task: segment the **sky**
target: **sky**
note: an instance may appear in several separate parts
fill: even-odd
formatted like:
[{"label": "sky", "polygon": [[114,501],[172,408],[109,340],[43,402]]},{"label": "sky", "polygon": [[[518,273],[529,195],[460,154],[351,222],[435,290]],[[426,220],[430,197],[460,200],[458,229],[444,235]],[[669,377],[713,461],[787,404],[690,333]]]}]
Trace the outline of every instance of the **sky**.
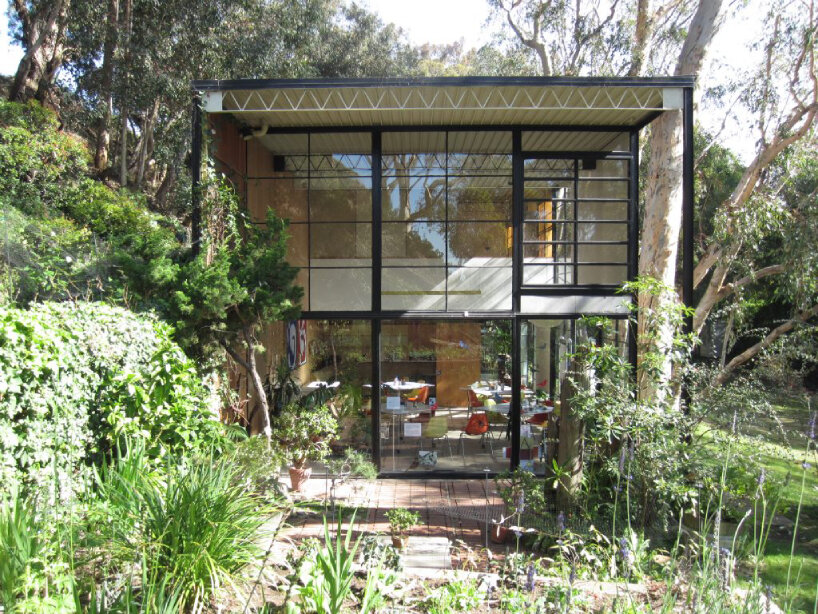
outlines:
[{"label": "sky", "polygon": [[[443,44],[463,40],[464,48],[478,47],[490,41],[490,29],[486,23],[489,13],[489,7],[486,0],[414,0],[407,2],[396,0],[359,0],[360,4],[379,14],[385,23],[394,23],[403,29],[410,42],[419,45],[424,43]],[[747,53],[747,44],[758,36],[761,20],[753,17],[753,7],[760,0],[750,0],[748,10],[726,22],[716,38],[709,56],[710,66],[700,78],[709,80],[710,75],[729,74],[752,62]],[[739,153],[745,161],[752,149],[747,125],[743,125],[739,117],[733,117],[728,121],[722,137],[724,142]],[[12,44],[9,37],[7,20],[0,16],[0,74],[10,75],[15,72],[22,53],[20,48]],[[717,109],[707,109],[705,101],[705,107],[701,108],[697,119],[711,130],[719,130],[725,112]]]}]

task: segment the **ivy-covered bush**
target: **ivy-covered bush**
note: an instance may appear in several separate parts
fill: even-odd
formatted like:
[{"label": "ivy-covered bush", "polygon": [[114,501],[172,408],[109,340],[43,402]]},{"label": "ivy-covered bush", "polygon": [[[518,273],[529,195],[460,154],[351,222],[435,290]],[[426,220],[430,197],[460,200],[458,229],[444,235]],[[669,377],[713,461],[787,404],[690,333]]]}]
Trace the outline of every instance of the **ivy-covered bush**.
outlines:
[{"label": "ivy-covered bush", "polygon": [[153,318],[99,303],[44,303],[25,310],[0,307],[0,496],[19,486],[24,491],[64,499],[83,490],[90,475],[90,464],[104,460],[118,442],[144,440],[150,457],[157,462],[167,453],[226,444],[224,427],[207,412],[208,392],[188,359],[170,337],[171,329]]}]

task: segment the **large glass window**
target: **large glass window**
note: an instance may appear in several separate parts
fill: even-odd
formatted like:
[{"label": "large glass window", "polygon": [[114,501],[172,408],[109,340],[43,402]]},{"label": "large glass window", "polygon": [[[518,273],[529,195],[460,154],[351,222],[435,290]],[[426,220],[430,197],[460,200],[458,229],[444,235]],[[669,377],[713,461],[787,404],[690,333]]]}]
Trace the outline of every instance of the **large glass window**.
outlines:
[{"label": "large glass window", "polygon": [[248,149],[248,208],[256,221],[262,221],[269,207],[290,221],[289,263],[302,268],[296,281],[305,288],[304,309],[314,311],[371,310],[372,226],[371,133],[317,133],[309,134],[267,135],[253,141]]},{"label": "large glass window", "polygon": [[563,403],[567,401],[562,393],[569,373],[572,369],[577,344],[590,340],[599,344],[606,343],[616,346],[623,357],[627,359],[628,345],[628,319],[612,319],[612,326],[604,330],[595,326],[590,330],[583,320],[563,319],[532,319],[521,322],[521,372],[522,376],[520,452],[521,466],[542,476],[552,465],[559,437],[558,427]]},{"label": "large glass window", "polygon": [[588,285],[618,286],[627,279],[628,248],[629,161],[625,160],[567,159],[532,158],[526,161],[524,167],[523,280],[523,286]]},{"label": "large glass window", "polygon": [[465,321],[394,320],[383,322],[381,330],[381,371],[382,375],[380,407],[381,469],[388,472],[437,471],[477,472],[487,469],[499,472],[510,467],[509,421],[511,392],[510,384],[511,320],[471,320]]},{"label": "large glass window", "polygon": [[[299,398],[306,402],[307,395],[320,395],[331,398],[329,404],[338,423],[338,433],[330,443],[331,451],[330,460],[343,457],[346,448],[371,454],[372,436],[372,376],[371,323],[364,320],[309,320],[297,322],[277,323],[271,327],[265,360],[270,361],[268,368],[273,369],[281,362],[290,360],[291,375],[299,389]],[[315,469],[324,472],[319,463],[314,463]]]},{"label": "large glass window", "polygon": [[401,132],[383,134],[382,227],[382,307],[386,310],[511,310],[511,132]]}]

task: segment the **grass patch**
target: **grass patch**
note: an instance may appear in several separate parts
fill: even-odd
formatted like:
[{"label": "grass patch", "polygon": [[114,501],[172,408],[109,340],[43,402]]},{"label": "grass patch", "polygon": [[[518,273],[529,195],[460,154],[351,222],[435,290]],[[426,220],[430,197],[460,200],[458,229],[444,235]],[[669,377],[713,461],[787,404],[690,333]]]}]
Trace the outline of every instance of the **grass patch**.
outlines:
[{"label": "grass patch", "polygon": [[[818,460],[814,446],[807,457],[805,453],[811,415],[817,405],[814,401],[809,405],[804,397],[781,397],[773,405],[774,411],[768,415],[762,415],[751,424],[745,426],[745,434],[740,436],[734,458],[752,460],[765,469],[768,482],[776,485],[778,501],[777,514],[795,523],[803,488],[795,551],[791,566],[792,535],[773,531],[768,542],[761,570],[762,582],[771,587],[776,601],[787,610],[795,612],[815,612],[818,600],[816,582],[818,575]],[[788,589],[788,572],[790,577]]]}]

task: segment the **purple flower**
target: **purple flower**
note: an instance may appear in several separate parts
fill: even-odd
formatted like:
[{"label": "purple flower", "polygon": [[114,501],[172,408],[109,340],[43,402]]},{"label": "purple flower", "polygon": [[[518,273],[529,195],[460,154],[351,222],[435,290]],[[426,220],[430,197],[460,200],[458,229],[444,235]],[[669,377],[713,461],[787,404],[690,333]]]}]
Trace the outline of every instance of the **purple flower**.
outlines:
[{"label": "purple flower", "polygon": [[571,568],[571,570],[569,576],[569,585],[573,585],[576,580],[576,567],[575,563],[572,563]]},{"label": "purple flower", "polygon": [[810,463],[805,461],[802,464],[803,469],[807,470],[811,468],[811,464]]},{"label": "purple flower", "polygon": [[561,510],[557,517],[557,528],[560,533],[564,531],[565,529],[565,518],[564,514]]},{"label": "purple flower", "polygon": [[525,509],[525,498],[524,491],[520,491],[517,497],[516,502],[516,509],[518,514],[522,514]]},{"label": "purple flower", "polygon": [[809,439],[814,441],[816,437],[815,431],[816,423],[816,416],[818,412],[813,412],[809,424],[809,430],[808,435]]},{"label": "purple flower", "polygon": [[533,563],[529,563],[527,573],[526,590],[533,593],[535,584],[535,578],[534,567]]},{"label": "purple flower", "polygon": [[766,472],[765,468],[761,468],[761,470],[757,481],[757,485],[759,489],[763,488],[766,478]]}]

